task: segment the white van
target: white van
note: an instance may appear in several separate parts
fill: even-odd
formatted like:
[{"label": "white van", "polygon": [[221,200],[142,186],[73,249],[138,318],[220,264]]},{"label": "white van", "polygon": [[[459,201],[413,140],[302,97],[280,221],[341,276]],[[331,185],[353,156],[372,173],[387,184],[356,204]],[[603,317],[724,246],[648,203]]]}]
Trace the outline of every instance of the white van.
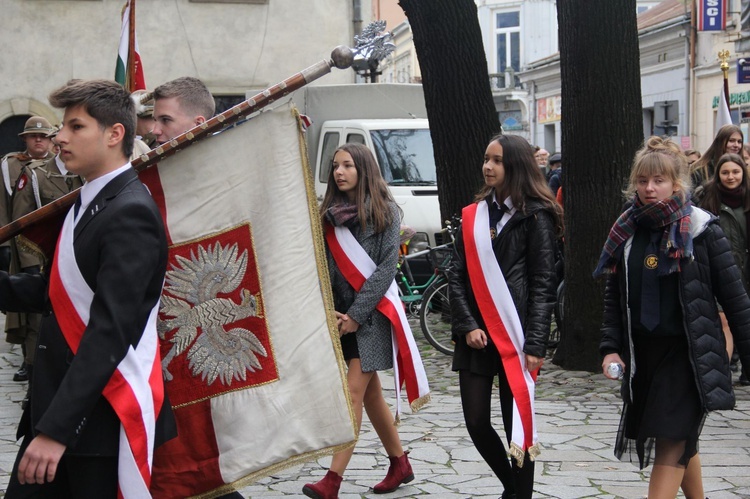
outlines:
[{"label": "white van", "polygon": [[383,176],[394,198],[404,213],[403,223],[418,231],[409,246],[409,252],[415,252],[437,244],[436,235],[441,231],[439,206],[437,194],[436,170],[431,139],[427,119],[364,119],[360,120],[333,120],[322,123],[315,158],[315,187],[317,196],[321,201],[325,191],[334,153],[337,148],[346,143],[364,144],[373,151]]},{"label": "white van", "polygon": [[374,152],[382,173],[394,197],[404,213],[404,222],[418,233],[408,247],[411,253],[440,243],[441,220],[438,199],[434,158],[422,86],[417,84],[371,83],[367,84],[309,85],[293,93],[292,98],[302,114],[307,115],[311,122],[307,130],[308,158],[315,180],[317,194],[322,200],[333,154],[337,147],[348,142],[358,142],[364,144]]}]

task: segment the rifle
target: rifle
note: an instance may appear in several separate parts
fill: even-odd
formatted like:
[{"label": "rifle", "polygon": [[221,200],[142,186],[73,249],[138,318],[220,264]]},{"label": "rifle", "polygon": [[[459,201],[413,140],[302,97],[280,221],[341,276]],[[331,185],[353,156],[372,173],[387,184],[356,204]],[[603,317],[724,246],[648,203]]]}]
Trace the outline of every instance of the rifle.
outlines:
[{"label": "rifle", "polygon": [[[268,88],[218,115],[142,155],[132,161],[132,166],[138,173],[205,137],[213,134],[235,123],[242,118],[259,110],[275,101],[331,72],[332,68],[345,69],[352,65],[355,53],[362,50],[359,45],[354,49],[344,46],[337,47],[332,51],[330,59],[325,59]],[[20,234],[47,256],[54,254],[54,248],[66,214],[79,196],[79,188],[36,210],[0,228],[0,243]]]}]

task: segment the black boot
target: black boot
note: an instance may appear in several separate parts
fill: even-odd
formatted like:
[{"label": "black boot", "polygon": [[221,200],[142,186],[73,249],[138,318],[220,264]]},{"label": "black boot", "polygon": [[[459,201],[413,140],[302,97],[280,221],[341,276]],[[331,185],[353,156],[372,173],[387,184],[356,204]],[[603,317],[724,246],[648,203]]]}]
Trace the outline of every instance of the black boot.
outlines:
[{"label": "black boot", "polygon": [[534,478],[534,472],[535,462],[530,460],[527,453],[522,467],[518,467],[514,461],[512,461],[512,467],[514,476],[515,488],[515,494],[507,496],[512,499],[531,499],[533,494]]},{"label": "black boot", "polygon": [[24,361],[18,370],[13,377],[13,381],[18,382],[23,382],[29,380],[29,375],[27,365]]}]

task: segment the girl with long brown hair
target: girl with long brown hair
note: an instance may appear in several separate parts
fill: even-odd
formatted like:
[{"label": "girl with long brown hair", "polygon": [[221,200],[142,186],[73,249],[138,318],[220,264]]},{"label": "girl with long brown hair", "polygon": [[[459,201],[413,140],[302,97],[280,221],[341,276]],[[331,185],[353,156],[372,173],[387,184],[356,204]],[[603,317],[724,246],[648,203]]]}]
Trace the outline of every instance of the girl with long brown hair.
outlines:
[{"label": "girl with long brown hair", "polygon": [[[556,296],[557,279],[555,269],[556,240],[562,228],[561,211],[534,159],[531,146],[520,136],[500,135],[492,139],[486,149],[482,171],[485,183],[472,204],[464,208],[462,226],[457,235],[454,257],[448,273],[452,318],[452,331],[455,343],[453,370],[459,371],[459,383],[465,422],[474,445],[503,485],[502,498],[531,498],[534,484],[534,459],[539,452],[534,415],[534,390],[536,374],[544,361],[552,311]],[[494,380],[497,375],[501,410],[511,459],[491,422],[491,402]]]},{"label": "girl with long brown hair", "polygon": [[[403,312],[403,307],[394,288],[394,279],[397,270],[401,213],[389,191],[371,151],[361,144],[345,144],[335,152],[320,215],[326,236],[327,256],[341,347],[348,368],[347,378],[357,429],[361,426],[364,408],[389,457],[390,467],[384,480],[374,486],[374,493],[389,492],[415,479],[408,457],[402,446],[390,409],[383,396],[381,383],[377,371],[389,369],[412,362],[411,369],[403,369],[415,375],[419,393],[409,394],[410,380],[406,384],[412,409],[416,410],[429,399],[426,377],[416,348],[401,349],[411,334]],[[337,498],[343,475],[354,452],[354,447],[335,453],[328,472],[321,481],[304,485],[303,494],[316,499],[333,499]],[[394,321],[392,313],[398,313],[399,306],[403,322]],[[394,353],[399,359],[394,362]]]}]

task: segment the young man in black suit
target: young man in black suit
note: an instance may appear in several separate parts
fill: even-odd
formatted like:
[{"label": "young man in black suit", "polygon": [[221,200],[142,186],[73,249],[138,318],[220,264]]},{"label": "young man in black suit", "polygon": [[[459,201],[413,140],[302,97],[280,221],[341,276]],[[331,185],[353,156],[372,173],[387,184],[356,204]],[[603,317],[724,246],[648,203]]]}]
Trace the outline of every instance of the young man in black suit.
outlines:
[{"label": "young man in black suit", "polygon": [[21,274],[12,276],[0,271],[0,309],[18,311],[43,311],[45,315],[40,329],[29,410],[25,410],[18,433],[24,437],[5,498],[32,497],[117,497],[118,491],[125,497],[147,497],[150,480],[150,457],[156,444],[175,433],[169,405],[164,397],[155,320],[167,263],[167,246],[163,222],[156,205],[128,162],[135,134],[135,111],[129,95],[119,84],[104,80],[73,80],[50,95],[51,105],[64,109],[63,126],[56,139],[68,171],[86,179],[75,207],[67,215],[52,264],[40,275]]}]

